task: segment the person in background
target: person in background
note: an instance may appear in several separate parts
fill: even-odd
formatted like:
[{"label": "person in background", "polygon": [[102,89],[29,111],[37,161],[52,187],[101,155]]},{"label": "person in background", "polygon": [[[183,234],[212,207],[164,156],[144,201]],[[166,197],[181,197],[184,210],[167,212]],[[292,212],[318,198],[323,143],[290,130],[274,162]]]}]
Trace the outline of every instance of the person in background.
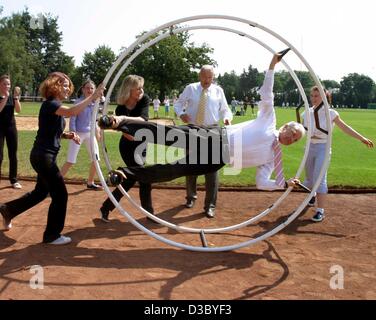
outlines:
[{"label": "person in background", "polygon": [[165,116],[168,117],[169,117],[170,105],[170,100],[168,96],[167,95],[164,101],[165,111]]},{"label": "person in background", "polygon": [[153,101],[154,117],[155,118],[159,118],[159,108],[161,103],[158,97],[159,96],[156,96]]},{"label": "person in background", "polygon": [[[215,126],[219,126],[219,123],[222,119],[225,125],[230,125],[233,118],[233,114],[229,108],[222,88],[213,83],[214,77],[214,68],[209,65],[203,65],[199,74],[199,82],[190,84],[186,87],[174,106],[176,114],[180,117],[183,122],[196,125]],[[219,183],[219,171],[209,173],[205,175],[205,188],[206,192],[204,208],[204,212],[207,217],[212,218],[215,216],[215,212]],[[186,188],[187,192],[186,199],[186,208],[192,208],[197,200],[197,176],[186,176]]]},{"label": "person in background", "polygon": [[11,88],[11,81],[9,75],[2,75],[0,78],[0,180],[1,178],[1,169],[3,158],[4,142],[6,142],[8,151],[9,163],[9,179],[11,186],[15,189],[21,189],[22,187],[17,178],[18,161],[17,157],[18,139],[18,135],[14,113],[21,113],[21,108],[20,99],[21,91],[19,87],[14,87],[13,97],[10,92]]}]

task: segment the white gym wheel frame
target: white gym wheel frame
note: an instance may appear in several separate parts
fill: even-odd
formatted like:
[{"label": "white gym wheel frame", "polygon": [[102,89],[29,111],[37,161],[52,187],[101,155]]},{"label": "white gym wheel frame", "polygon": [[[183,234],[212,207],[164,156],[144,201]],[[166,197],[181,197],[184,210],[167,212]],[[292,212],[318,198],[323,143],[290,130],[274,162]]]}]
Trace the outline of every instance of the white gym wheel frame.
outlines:
[{"label": "white gym wheel frame", "polygon": [[[198,229],[175,225],[153,215],[138,205],[120,185],[118,187],[131,204],[145,215],[162,225],[180,232],[193,233],[200,235],[202,246],[193,246],[170,240],[146,228],[129,214],[112,195],[111,191],[107,185],[98,160],[96,160],[95,164],[99,178],[107,194],[116,207],[134,226],[152,237],[169,245],[183,249],[202,252],[215,252],[235,250],[258,243],[274,235],[283,229],[298,217],[316,191],[328,167],[332,137],[332,129],[329,114],[329,105],[321,83],[312,68],[296,48],[275,32],[254,22],[245,19],[224,15],[198,15],[175,20],[162,25],[141,36],[121,54],[107,74],[103,82],[106,86],[118,67],[123,64],[112,81],[107,93],[103,110],[103,114],[107,113],[108,106],[112,92],[118,80],[132,61],[146,49],[164,39],[185,31],[201,29],[225,31],[237,34],[256,42],[274,55],[275,51],[266,44],[243,31],[221,26],[208,25],[179,27],[175,28],[175,25],[196,20],[208,20],[212,19],[234,21],[246,24],[252,29],[257,28],[279,40],[294,52],[301,61],[305,65],[318,88],[324,104],[328,131],[328,142],[326,148],[325,161],[318,178],[311,191],[303,201],[301,205],[282,223],[273,229],[255,238],[229,246],[208,247],[205,234],[215,234],[232,231],[245,227],[261,219],[277,208],[290,193],[293,188],[288,188],[274,204],[256,216],[242,223],[230,227],[211,229]],[[312,127],[310,119],[309,104],[303,88],[297,76],[287,63],[282,59],[282,63],[289,72],[296,84],[304,103],[308,125],[308,133],[304,157],[295,176],[299,177],[303,170],[308,156]],[[98,155],[94,150],[96,120],[98,115],[99,107],[99,102],[96,102],[93,114],[90,137],[94,159],[100,159]],[[102,133],[102,150],[108,171],[112,170],[108,156],[103,131]],[[144,42],[153,35],[157,34],[163,30],[167,30],[151,41]],[[127,58],[134,49],[140,44],[140,48]]]}]

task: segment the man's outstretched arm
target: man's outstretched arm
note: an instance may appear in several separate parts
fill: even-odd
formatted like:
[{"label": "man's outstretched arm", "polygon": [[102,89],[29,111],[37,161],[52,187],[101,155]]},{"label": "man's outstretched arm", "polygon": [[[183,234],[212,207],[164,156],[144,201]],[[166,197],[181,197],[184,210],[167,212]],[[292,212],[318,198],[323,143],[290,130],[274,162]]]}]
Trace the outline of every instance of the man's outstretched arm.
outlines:
[{"label": "man's outstretched arm", "polygon": [[259,91],[259,92],[261,99],[259,106],[260,111],[265,111],[268,109],[272,108],[274,105],[274,96],[273,92],[274,80],[274,73],[275,65],[280,61],[282,57],[281,55],[277,53],[277,54],[273,55],[273,57],[270,63],[269,68],[266,72],[263,84]]}]

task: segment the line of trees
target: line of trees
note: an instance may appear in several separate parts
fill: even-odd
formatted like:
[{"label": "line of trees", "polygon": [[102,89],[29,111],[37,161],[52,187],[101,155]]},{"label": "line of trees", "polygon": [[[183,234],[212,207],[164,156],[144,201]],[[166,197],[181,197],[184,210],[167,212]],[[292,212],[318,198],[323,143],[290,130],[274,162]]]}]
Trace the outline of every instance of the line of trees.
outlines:
[{"label": "line of trees", "polygon": [[[98,84],[102,81],[110,68],[118,57],[107,45],[100,45],[92,52],[85,52],[81,65],[76,67],[73,57],[62,51],[63,34],[59,31],[58,18],[50,14],[32,16],[26,7],[22,12],[14,13],[8,17],[1,17],[2,8],[0,6],[0,74],[10,74],[13,84],[21,86],[23,92],[33,96],[38,95],[38,86],[50,72],[59,71],[66,73],[71,77],[77,89],[85,79],[89,78]],[[190,41],[190,35],[186,32],[167,38],[147,49],[134,60],[127,69],[117,85],[119,86],[123,77],[127,74],[140,74],[146,79],[145,90],[151,97],[158,96],[162,102],[165,96],[178,95],[188,83],[198,81],[198,73],[201,66],[205,64],[217,65],[216,61],[210,58],[214,50],[206,44],[199,46]],[[332,92],[334,105],[366,108],[369,103],[376,102],[376,87],[374,81],[366,75],[352,73],[343,77],[340,83],[333,80],[322,80],[323,85]],[[239,76],[233,71],[218,76],[217,81],[223,88],[229,103],[234,96],[237,100],[242,100],[246,97],[257,99],[257,89],[263,82],[263,73],[250,65]],[[275,74],[275,103],[280,106],[282,103],[299,104],[301,99],[295,83],[287,71],[280,71]],[[310,89],[314,84],[309,72],[295,71],[308,96]]]},{"label": "line of trees", "polygon": [[[343,106],[356,108],[360,107],[365,109],[371,103],[376,103],[376,86],[373,80],[368,76],[356,73],[352,73],[343,77],[339,84],[336,80],[322,80],[322,85],[332,93],[332,104],[336,106]],[[233,97],[238,100],[244,100],[246,96],[247,98],[257,100],[257,90],[262,84],[264,78],[263,74],[251,65],[238,76],[234,71],[227,73],[223,75],[219,75],[218,82],[224,89],[228,101],[231,101]],[[289,105],[299,105],[301,102],[301,96],[293,79],[287,71],[280,71],[275,73],[275,83],[274,88],[276,105],[281,105],[289,103]],[[308,97],[311,87],[314,86],[314,82],[309,73],[304,71],[295,71]]]}]

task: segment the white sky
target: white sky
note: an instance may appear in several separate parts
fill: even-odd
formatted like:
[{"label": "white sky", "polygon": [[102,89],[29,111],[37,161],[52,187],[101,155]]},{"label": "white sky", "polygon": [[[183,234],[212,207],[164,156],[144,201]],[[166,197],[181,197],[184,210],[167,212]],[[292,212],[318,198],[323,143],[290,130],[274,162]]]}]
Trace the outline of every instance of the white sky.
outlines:
[{"label": "white sky", "polygon": [[[74,56],[76,65],[80,64],[85,51],[91,52],[101,44],[109,45],[117,55],[122,47],[127,47],[135,41],[135,36],[143,31],[147,31],[173,20],[190,16],[211,14],[228,15],[250,20],[275,31],[299,50],[320,78],[340,81],[343,76],[355,72],[367,75],[376,81],[376,43],[375,39],[376,23],[375,18],[376,0],[320,0],[310,1],[288,0],[191,0],[187,1],[175,0],[128,0],[124,1],[112,0],[32,0],[0,0],[0,6],[4,7],[3,16],[22,10],[26,5],[33,14],[50,12],[58,16],[60,29],[63,33],[63,50],[69,55]],[[214,58],[218,63],[217,73],[234,70],[239,73],[251,63],[261,71],[265,69],[270,59],[270,54],[252,41],[227,32],[199,30],[194,32],[191,40],[198,44],[206,42],[215,49]],[[259,30],[223,20],[214,20],[201,22],[188,22],[187,25],[200,24],[222,25],[243,30],[263,41],[277,51],[284,49],[285,45]],[[289,54],[285,59],[295,70],[306,70],[301,62],[293,54]]]}]

